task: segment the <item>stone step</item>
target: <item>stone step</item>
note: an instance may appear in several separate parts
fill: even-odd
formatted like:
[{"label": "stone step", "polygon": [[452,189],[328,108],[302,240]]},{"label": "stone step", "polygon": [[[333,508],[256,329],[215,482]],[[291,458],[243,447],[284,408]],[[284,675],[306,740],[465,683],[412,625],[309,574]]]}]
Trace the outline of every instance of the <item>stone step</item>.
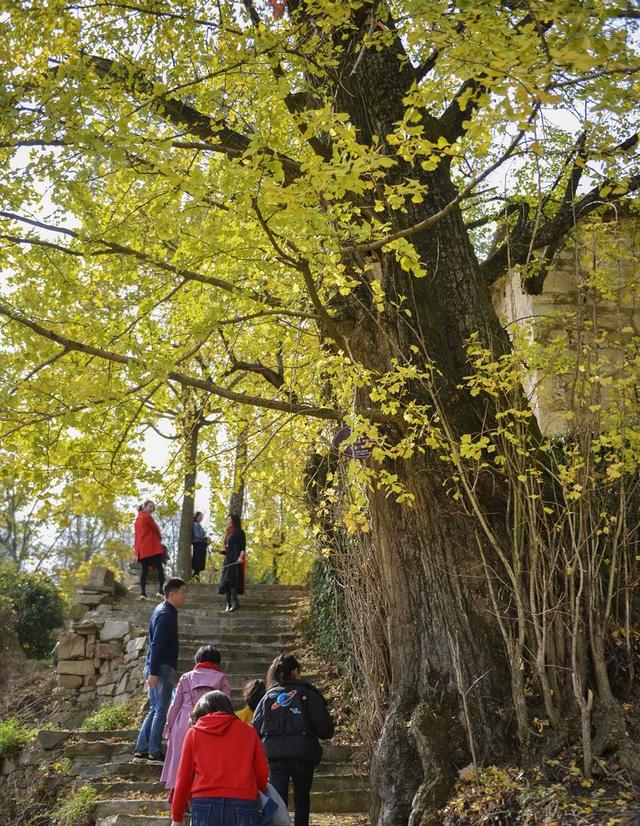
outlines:
[{"label": "stone step", "polygon": [[138,734],[138,729],[119,729],[115,730],[93,731],[85,731],[79,730],[73,733],[73,742],[82,741],[89,742],[100,741],[104,742],[119,741],[125,741],[128,743],[134,743]]},{"label": "stone step", "polygon": [[[210,618],[204,617],[191,619],[187,617],[179,620],[179,635],[196,639],[203,639],[210,643],[214,637],[219,640],[228,640],[249,641],[256,639],[274,644],[279,643],[281,639],[289,640],[295,638],[294,625],[293,621],[267,618],[239,618],[233,621],[225,622],[218,622],[216,618]],[[134,635],[139,636],[147,635],[148,630],[148,623],[134,624]]]},{"label": "stone step", "polygon": [[[264,604],[293,604],[307,601],[308,597],[306,588],[293,586],[277,587],[271,590],[259,585],[249,584],[241,598],[249,602]],[[194,599],[200,602],[205,602],[224,599],[224,595],[219,594],[217,582],[213,584],[192,582],[187,584],[186,600]],[[153,582],[147,589],[149,599],[145,602],[139,600],[139,586],[131,588],[127,596],[120,601],[120,605],[131,603],[143,605],[156,601]]]},{"label": "stone step", "polygon": [[123,799],[105,800],[98,801],[95,812],[97,820],[98,819],[120,814],[137,815],[157,815],[167,817],[169,809],[169,805],[165,796],[161,798],[145,799],[140,798],[128,800]]},{"label": "stone step", "polygon": [[[265,603],[257,600],[251,600],[244,597],[239,597],[240,608],[235,611],[226,611],[226,599],[222,596],[214,600],[202,602],[186,599],[184,607],[180,609],[179,616],[183,617],[188,615],[201,613],[224,620],[232,620],[242,613],[263,616],[295,615],[306,607],[306,603],[300,602]],[[134,609],[138,608],[141,615],[152,612],[148,608],[154,609],[155,605],[139,602],[137,606],[130,606]]]},{"label": "stone step", "polygon": [[[159,787],[160,769],[157,764],[151,764],[144,761],[132,761],[130,751],[127,759],[120,762],[114,761],[110,763],[101,764],[101,768],[105,771],[104,779],[100,781],[104,786],[116,784],[123,790],[137,788],[144,783],[151,789]],[[315,780],[329,781],[336,778],[346,778],[361,782],[365,776],[362,772],[357,770],[351,760],[330,760],[323,756],[323,761],[316,767]],[[118,768],[109,768],[116,765]]]},{"label": "stone step", "polygon": [[[216,646],[221,655],[221,666],[224,671],[230,671],[234,668],[254,667],[258,665],[262,668],[263,663],[270,664],[276,655],[274,652],[266,652],[258,647],[246,648],[242,651],[235,650],[231,647],[226,649],[222,646]],[[195,653],[198,649],[191,646],[188,647],[181,644],[179,649],[180,653],[178,662],[178,666],[182,671],[186,664],[188,670],[194,667],[194,657]]]},{"label": "stone step", "polygon": [[[285,589],[279,588],[275,590],[269,591],[260,586],[248,585],[245,594],[240,597],[248,603],[264,605],[283,605],[300,604],[306,602],[308,598],[305,589],[292,587]],[[192,600],[204,603],[211,601],[217,601],[224,600],[224,595],[218,594],[218,584],[188,583],[186,600]]]},{"label": "stone step", "polygon": [[282,631],[288,631],[294,624],[295,618],[286,614],[263,614],[257,613],[252,615],[247,611],[235,611],[230,614],[199,613],[192,616],[188,614],[181,616],[178,620],[178,628],[183,634],[193,630],[197,633],[200,628],[205,629],[206,634],[223,634],[228,631],[255,631],[262,634],[269,633],[276,636]]},{"label": "stone step", "polygon": [[[238,629],[231,633],[218,631],[205,627],[186,628],[179,631],[179,641],[180,651],[183,656],[187,653],[193,655],[201,644],[210,644],[222,651],[232,649],[239,645],[243,645],[247,650],[256,649],[269,652],[269,656],[285,651],[295,650],[300,644],[300,636],[292,633],[279,634],[275,632],[266,632],[247,629]],[[268,649],[264,648],[268,644]]]},{"label": "stone step", "polygon": [[[249,610],[260,611],[265,614],[282,612],[287,613],[296,612],[306,608],[308,602],[303,599],[279,599],[265,600],[240,595],[239,600],[242,610]],[[220,614],[226,606],[226,597],[222,595],[200,596],[188,592],[181,613],[190,610],[207,610]],[[151,600],[146,602],[138,601],[138,608],[145,608]]]},{"label": "stone step", "polygon": [[[103,772],[108,776],[115,772],[122,777],[138,777],[152,778],[161,773],[159,765],[149,763],[145,761],[132,761],[135,737],[127,742],[117,741],[98,741],[92,740],[71,742],[65,745],[64,752],[65,756],[78,762],[78,768],[94,768],[96,778]],[[323,759],[317,771],[324,772],[326,766],[343,763],[350,765],[353,752],[350,747],[328,743],[323,745]]]},{"label": "stone step", "polygon": [[[126,754],[100,755],[101,759],[109,762],[99,763],[94,760],[85,761],[79,758],[74,761],[73,772],[85,779],[104,783],[111,782],[122,782],[127,781],[136,784],[145,783],[158,784],[161,773],[161,767],[157,764],[152,764],[145,761],[133,761],[131,757],[131,751]],[[339,761],[323,759],[316,771],[316,778],[363,777],[354,770],[353,764],[349,760]]]},{"label": "stone step", "polygon": [[[170,826],[166,816],[142,815],[112,815],[96,819],[95,826]],[[357,813],[348,813],[332,812],[328,813],[318,812],[312,812],[309,826],[347,826],[356,826],[353,817],[357,818],[357,826],[367,826],[370,822],[368,816]],[[183,822],[184,826],[189,826],[191,818],[186,814]]]},{"label": "stone step", "polygon": [[[232,618],[237,614],[244,612],[249,612],[262,615],[276,615],[280,614],[293,615],[307,608],[307,602],[303,600],[263,601],[240,596],[239,601],[240,607],[239,611],[229,612],[225,611],[227,597],[219,596],[209,599],[195,598],[187,593],[184,606],[179,610],[179,616],[183,617],[193,613],[203,613],[224,618]],[[133,616],[145,617],[150,616],[152,612],[162,601],[158,598],[150,599],[145,601],[137,600],[122,602],[108,606],[108,612],[103,606],[98,613],[121,613]]]},{"label": "stone step", "polygon": [[206,605],[186,602],[179,614],[181,618],[202,614],[211,617],[217,617],[223,620],[232,620],[244,614],[252,619],[262,617],[289,617],[294,616],[300,612],[302,606],[296,605],[259,605],[258,603],[240,602],[240,608],[236,611],[225,611],[226,602],[223,600]]},{"label": "stone step", "polygon": [[[166,793],[164,784],[158,779],[144,780],[131,778],[126,780],[120,779],[96,781],[92,784],[97,790],[101,799],[124,799],[142,796],[153,798],[162,798]],[[318,791],[329,791],[347,789],[365,790],[366,786],[366,776],[354,773],[353,768],[349,763],[327,764],[322,770],[318,769],[314,778],[314,789]]]},{"label": "stone step", "polygon": [[[95,826],[168,826],[167,815],[160,816],[146,815],[110,815],[112,816],[97,818]],[[368,816],[356,813],[347,813],[333,812],[325,813],[311,812],[309,826],[356,826],[353,816],[357,817],[357,826],[367,826],[370,822]],[[190,816],[185,814],[184,826],[190,826]]]},{"label": "stone step", "polygon": [[[205,638],[180,631],[179,636],[180,652],[184,657],[186,650],[195,652],[203,645],[214,645],[226,657],[230,659],[240,659],[254,654],[269,658],[274,657],[282,650],[282,637],[275,641],[272,636],[265,634],[265,640],[256,639],[251,635],[226,634],[219,640],[209,635]],[[296,640],[296,635],[292,634],[288,636],[291,641]]]},{"label": "stone step", "polygon": [[[264,679],[271,660],[256,660],[258,659],[244,662],[230,663],[228,668],[224,669],[232,682],[240,680],[248,681],[250,679],[258,677]],[[193,667],[193,659],[179,660],[178,670],[181,674],[190,671]],[[304,678],[313,683],[318,681],[318,675],[305,673]]]},{"label": "stone step", "polygon": [[[95,821],[95,826],[168,826],[169,821],[166,814],[161,816],[133,815],[111,815],[103,817],[97,817]],[[184,826],[190,825],[190,818],[187,814],[183,822]]]},{"label": "stone step", "polygon": [[[334,790],[329,793],[312,789],[311,794],[311,810],[317,812],[366,812],[369,807],[369,796],[366,791],[359,789]],[[152,799],[137,799],[127,800],[119,799],[98,801],[96,809],[96,819],[98,820],[115,815],[156,815],[167,818],[169,807],[166,797]]]},{"label": "stone step", "polygon": [[264,634],[260,632],[246,631],[236,631],[217,634],[213,632],[196,630],[192,632],[181,629],[179,634],[180,650],[184,651],[186,647],[195,654],[201,645],[213,645],[221,650],[226,649],[232,649],[243,650],[252,648],[267,651],[274,656],[284,649],[294,646],[299,637],[295,634],[279,634],[275,637],[271,634]]},{"label": "stone step", "polygon": [[[65,756],[73,759],[82,758],[86,759],[106,756],[112,759],[116,758],[120,755],[124,758],[122,762],[131,764],[135,768],[156,769],[158,765],[148,763],[144,761],[137,761],[133,762],[132,758],[137,730],[127,742],[121,740],[110,740],[98,741],[91,739],[74,741],[65,745],[64,750]],[[325,766],[340,763],[350,764],[353,753],[352,747],[328,743],[323,743],[323,757],[319,770]]]},{"label": "stone step", "polygon": [[[180,615],[178,619],[178,627],[182,630],[205,624],[221,633],[225,631],[239,631],[245,627],[251,630],[273,633],[281,630],[286,632],[293,628],[296,621],[295,615],[282,613],[268,614],[257,612],[253,615],[242,608],[238,611],[232,611],[228,613],[221,611],[199,611]],[[149,623],[143,623],[143,627],[147,627]]]},{"label": "stone step", "polygon": [[[261,603],[240,598],[240,609],[232,612],[224,611],[226,603],[222,596],[216,601],[204,602],[186,600],[184,607],[179,610],[179,617],[183,619],[190,616],[204,616],[232,621],[240,615],[245,614],[254,617],[263,617],[296,616],[305,607],[305,603]],[[137,601],[132,603],[122,603],[100,607],[108,610],[97,610],[98,616],[105,614],[118,619],[125,618],[146,624],[154,609],[162,602],[158,600]]]}]

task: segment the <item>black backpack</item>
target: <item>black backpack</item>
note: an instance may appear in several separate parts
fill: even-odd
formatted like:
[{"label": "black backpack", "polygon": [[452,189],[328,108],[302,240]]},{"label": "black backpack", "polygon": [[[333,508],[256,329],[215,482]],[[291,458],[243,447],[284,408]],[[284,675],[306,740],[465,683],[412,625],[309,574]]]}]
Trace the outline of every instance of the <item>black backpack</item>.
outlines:
[{"label": "black backpack", "polygon": [[313,736],[313,732],[308,719],[308,697],[305,685],[299,685],[287,687],[275,687],[269,690],[262,700],[263,706],[263,718],[260,735],[264,738],[279,736],[290,736],[294,735]]}]

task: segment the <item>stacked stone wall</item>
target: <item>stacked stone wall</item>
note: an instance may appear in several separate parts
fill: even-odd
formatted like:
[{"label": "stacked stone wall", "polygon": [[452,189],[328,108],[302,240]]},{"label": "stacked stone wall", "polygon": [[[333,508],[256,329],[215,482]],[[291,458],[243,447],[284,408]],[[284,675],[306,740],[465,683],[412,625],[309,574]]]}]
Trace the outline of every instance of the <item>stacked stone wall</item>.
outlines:
[{"label": "stacked stone wall", "polygon": [[58,692],[77,710],[94,709],[106,701],[117,705],[124,704],[142,693],[144,686],[143,668],[146,651],[146,628],[139,628],[122,610],[128,596],[128,590],[115,579],[113,572],[106,568],[94,568],[87,583],[79,590],[76,602],[71,609],[71,627],[61,635],[57,648]]}]

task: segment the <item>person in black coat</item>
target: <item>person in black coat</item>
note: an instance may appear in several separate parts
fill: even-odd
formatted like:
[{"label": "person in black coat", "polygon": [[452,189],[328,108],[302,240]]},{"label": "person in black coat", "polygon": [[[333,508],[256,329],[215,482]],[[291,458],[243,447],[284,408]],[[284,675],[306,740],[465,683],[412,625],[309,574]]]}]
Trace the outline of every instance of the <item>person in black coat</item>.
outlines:
[{"label": "person in black coat", "polygon": [[224,562],[219,589],[219,594],[226,594],[227,605],[224,611],[234,611],[240,608],[238,596],[244,593],[245,566],[246,560],[246,535],[241,526],[240,517],[236,514],[228,514],[227,519],[227,530],[224,542]]},{"label": "person in black coat", "polygon": [[301,665],[295,656],[282,654],[273,661],[266,678],[267,692],[256,708],[252,724],[262,739],[270,769],[269,780],[287,805],[289,778],[293,781],[295,810],[295,826],[308,826],[310,811],[310,793],[315,769],[323,753],[318,739],[329,739],[334,733],[334,724],[323,696],[313,685],[300,679]]}]

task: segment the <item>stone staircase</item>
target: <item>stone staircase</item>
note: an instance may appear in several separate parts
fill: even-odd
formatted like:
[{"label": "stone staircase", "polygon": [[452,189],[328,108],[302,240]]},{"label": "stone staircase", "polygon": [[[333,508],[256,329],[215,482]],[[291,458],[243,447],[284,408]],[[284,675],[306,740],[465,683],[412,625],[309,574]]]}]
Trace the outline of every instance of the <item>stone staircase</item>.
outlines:
[{"label": "stone staircase", "polygon": [[[305,589],[291,586],[250,586],[239,611],[225,614],[216,586],[190,583],[185,607],[179,613],[180,643],[179,672],[193,668],[193,655],[200,645],[211,642],[221,651],[222,667],[231,678],[233,707],[240,708],[242,687],[250,678],[263,677],[270,663],[280,651],[295,648],[297,616],[305,600]],[[167,826],[170,820],[165,788],[160,782],[160,767],[142,762],[132,762],[132,756],[137,730],[77,732],[65,742],[64,753],[71,762],[73,773],[81,780],[94,786],[99,792],[95,826]],[[325,744],[323,760],[317,770],[312,791],[312,825],[317,826],[336,826],[368,823],[369,798],[365,778],[354,766],[352,748],[343,745]],[[138,601],[133,593],[119,601],[117,610],[142,629],[147,627],[149,617],[156,603]],[[314,674],[304,674],[311,681],[316,682]]]}]

